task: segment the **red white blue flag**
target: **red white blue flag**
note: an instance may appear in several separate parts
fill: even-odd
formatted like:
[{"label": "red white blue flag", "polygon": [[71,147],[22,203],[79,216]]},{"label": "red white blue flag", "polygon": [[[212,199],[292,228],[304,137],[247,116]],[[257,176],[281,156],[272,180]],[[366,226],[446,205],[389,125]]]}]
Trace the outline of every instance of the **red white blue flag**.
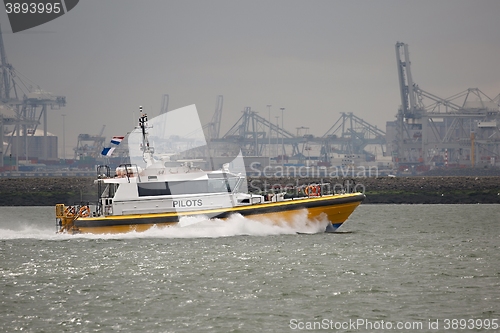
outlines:
[{"label": "red white blue flag", "polygon": [[[116,146],[120,144],[124,138],[124,136],[113,136],[111,140],[111,144]],[[116,147],[110,147],[108,148],[104,148],[101,153],[102,155],[107,156],[111,156]]]},{"label": "red white blue flag", "polygon": [[113,138],[111,140],[111,144],[119,145],[124,138],[124,136],[113,136]]},{"label": "red white blue flag", "polygon": [[107,156],[111,156],[113,152],[115,149],[115,147],[111,147],[109,148],[104,148],[101,153],[102,155]]}]

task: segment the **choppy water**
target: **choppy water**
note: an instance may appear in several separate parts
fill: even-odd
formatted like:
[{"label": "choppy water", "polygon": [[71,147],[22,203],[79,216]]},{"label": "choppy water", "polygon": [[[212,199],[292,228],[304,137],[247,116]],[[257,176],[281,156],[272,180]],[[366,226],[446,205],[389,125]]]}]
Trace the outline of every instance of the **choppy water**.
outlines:
[{"label": "choppy water", "polygon": [[[0,332],[262,332],[289,332],[312,328],[336,331],[463,332],[500,321],[500,205],[361,205],[340,230],[349,233],[302,235],[289,228],[272,226],[237,217],[228,222],[186,221],[182,227],[116,236],[56,235],[52,207],[0,207]],[[307,232],[313,231],[303,223],[298,222],[297,228]],[[454,320],[467,320],[465,329],[460,329],[460,322]]]}]

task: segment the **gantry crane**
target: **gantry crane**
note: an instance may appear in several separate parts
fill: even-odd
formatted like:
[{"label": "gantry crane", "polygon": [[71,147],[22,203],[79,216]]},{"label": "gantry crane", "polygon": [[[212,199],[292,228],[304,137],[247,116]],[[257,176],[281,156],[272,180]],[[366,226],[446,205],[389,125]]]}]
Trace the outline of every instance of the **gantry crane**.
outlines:
[{"label": "gantry crane", "polygon": [[223,97],[222,95],[218,95],[216,101],[216,105],[214,114],[210,122],[203,126],[203,129],[206,130],[208,140],[211,141],[219,138],[222,112],[223,104]]},{"label": "gantry crane", "polygon": [[490,98],[477,88],[470,88],[448,98],[442,98],[424,90],[414,83],[411,72],[408,45],[398,41],[396,45],[396,55],[401,103],[396,118],[396,135],[394,141],[390,144],[395,161],[402,167],[436,164],[447,164],[475,165],[474,160],[488,158],[498,159],[500,152],[500,119],[498,95],[495,100]]},{"label": "gantry crane", "polygon": [[[47,110],[49,106],[52,109],[59,108],[66,105],[66,98],[63,96],[55,96],[38,88],[33,90],[32,85],[28,85],[21,79],[22,75],[16,71],[12,65],[8,63],[2,34],[0,27],[0,54],[1,68],[0,75],[2,76],[0,80],[0,100],[3,106],[15,116],[0,117],[0,140],[3,144],[4,128],[5,125],[12,125],[13,129],[7,139],[7,146],[5,150],[10,150],[14,139],[18,140],[23,136],[23,142],[28,143],[27,136],[34,136],[41,119],[43,119],[43,137],[41,151],[39,157],[43,160],[48,158],[47,121]],[[28,159],[28,144],[25,144],[24,152],[16,151],[11,152],[17,162],[20,155],[24,153]],[[3,166],[3,149],[1,149],[0,166]],[[18,143],[15,147],[19,147]]]},{"label": "gantry crane", "polygon": [[366,146],[371,145],[379,145],[383,153],[386,142],[385,132],[373,125],[356,116],[351,112],[349,113],[341,112],[341,116],[322,137],[322,147],[321,151],[324,157],[324,161],[329,161],[329,157],[331,153],[350,154],[365,155],[367,160],[375,158],[375,155],[365,150]]},{"label": "gantry crane", "polygon": [[169,95],[168,94],[164,94],[162,98],[162,104],[160,112],[160,115],[165,113],[168,112],[169,99]]},{"label": "gantry crane", "polygon": [[106,138],[103,136],[105,125],[103,125],[99,134],[98,135],[82,134],[78,135],[77,147],[74,148],[75,154],[74,158],[81,160],[87,158],[87,157],[96,158],[100,157],[100,154]]}]

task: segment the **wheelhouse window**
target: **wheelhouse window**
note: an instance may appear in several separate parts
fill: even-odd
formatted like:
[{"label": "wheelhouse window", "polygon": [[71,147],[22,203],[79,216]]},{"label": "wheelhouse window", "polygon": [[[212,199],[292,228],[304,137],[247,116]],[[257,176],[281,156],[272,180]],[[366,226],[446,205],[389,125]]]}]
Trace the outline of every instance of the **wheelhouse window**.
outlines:
[{"label": "wheelhouse window", "polygon": [[209,193],[214,193],[229,192],[231,191],[225,179],[220,178],[218,179],[209,179],[208,182],[208,189]]},{"label": "wheelhouse window", "polygon": [[210,193],[223,193],[232,192],[237,184],[238,178],[233,177],[231,178],[212,178],[207,180],[185,181],[161,182],[155,182],[139,183],[137,184],[139,196],[152,196],[175,195],[191,194]]},{"label": "wheelhouse window", "polygon": [[98,191],[100,194],[100,198],[113,198],[119,186],[119,184],[109,183],[104,185],[106,186],[103,189],[103,183],[99,183],[99,186]]},{"label": "wheelhouse window", "polygon": [[138,188],[138,192],[139,196],[152,196],[171,195],[170,190],[167,182],[151,182],[147,183],[139,183],[137,184]]}]

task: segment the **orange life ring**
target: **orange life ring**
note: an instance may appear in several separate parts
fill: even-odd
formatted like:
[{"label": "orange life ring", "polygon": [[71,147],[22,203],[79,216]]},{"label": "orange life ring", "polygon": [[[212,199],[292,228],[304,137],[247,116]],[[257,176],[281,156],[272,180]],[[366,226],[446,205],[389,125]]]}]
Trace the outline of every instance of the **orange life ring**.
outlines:
[{"label": "orange life ring", "polygon": [[82,206],[79,211],[78,216],[81,217],[88,217],[90,214],[89,207],[87,206]]},{"label": "orange life ring", "polygon": [[305,191],[306,195],[311,196],[318,196],[319,194],[319,186],[310,185],[305,188]]},{"label": "orange life ring", "polygon": [[73,217],[75,215],[76,211],[75,207],[71,206],[69,206],[65,209],[64,214],[65,216],[69,217]]}]

